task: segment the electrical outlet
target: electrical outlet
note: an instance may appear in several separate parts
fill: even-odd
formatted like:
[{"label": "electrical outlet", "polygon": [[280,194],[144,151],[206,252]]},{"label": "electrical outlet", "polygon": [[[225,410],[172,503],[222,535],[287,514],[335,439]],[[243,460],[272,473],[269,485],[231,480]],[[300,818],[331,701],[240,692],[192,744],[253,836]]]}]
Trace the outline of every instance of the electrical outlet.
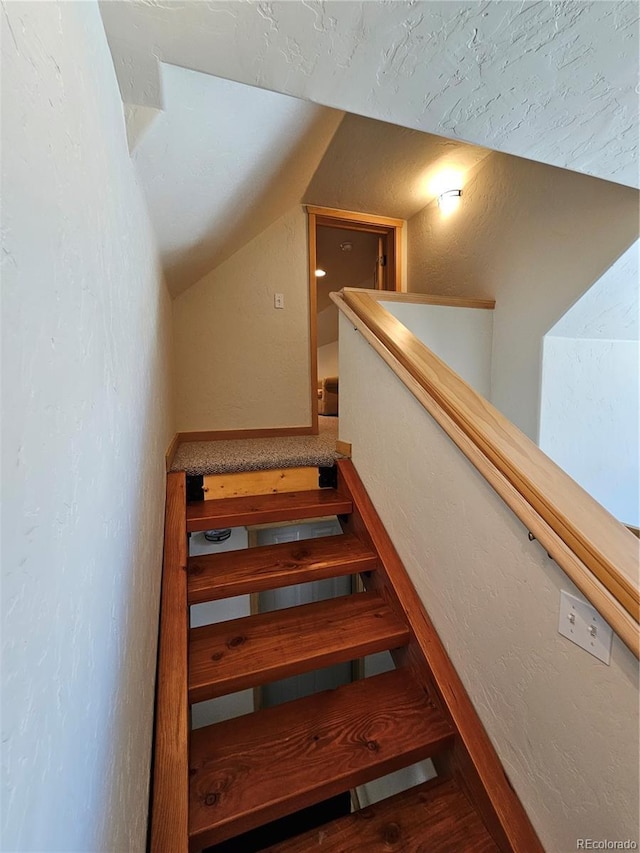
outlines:
[{"label": "electrical outlet", "polygon": [[562,590],[560,606],[559,633],[573,642],[606,664],[610,664],[612,637],[612,629],[594,608],[586,601]]},{"label": "electrical outlet", "polygon": [[280,293],[274,293],[274,307],[277,309],[284,309],[284,294]]}]

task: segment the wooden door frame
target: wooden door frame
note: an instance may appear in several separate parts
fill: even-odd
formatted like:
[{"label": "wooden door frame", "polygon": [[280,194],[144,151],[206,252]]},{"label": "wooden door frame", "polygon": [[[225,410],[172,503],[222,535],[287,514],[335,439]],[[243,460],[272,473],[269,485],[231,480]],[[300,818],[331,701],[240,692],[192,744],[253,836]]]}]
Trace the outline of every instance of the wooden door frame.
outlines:
[{"label": "wooden door frame", "polygon": [[388,242],[387,277],[385,290],[405,292],[406,288],[403,273],[402,244],[404,220],[363,213],[306,205],[308,222],[309,290],[310,371],[312,427],[312,434],[318,434],[317,360],[317,284],[315,274],[317,266],[317,247],[316,228],[322,226],[361,231],[388,236]]}]

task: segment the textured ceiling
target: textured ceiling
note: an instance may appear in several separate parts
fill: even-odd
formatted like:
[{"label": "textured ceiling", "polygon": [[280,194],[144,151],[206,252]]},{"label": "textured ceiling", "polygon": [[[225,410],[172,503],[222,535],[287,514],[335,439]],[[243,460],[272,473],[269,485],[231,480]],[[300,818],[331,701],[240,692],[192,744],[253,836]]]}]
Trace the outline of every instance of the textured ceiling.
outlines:
[{"label": "textured ceiling", "polygon": [[[486,149],[363,117],[347,114],[335,134],[305,194],[305,203],[408,219],[420,210],[444,189],[463,188],[466,174],[491,153]],[[450,175],[453,186],[443,186],[440,179]]]},{"label": "textured ceiling", "polygon": [[468,2],[424,0],[413,2],[340,2],[201,2],[113,0],[100,4],[125,102],[161,108],[164,100],[157,59],[359,114],[590,174],[637,187],[638,110],[637,83],[638,57],[637,3],[572,0],[565,2]]},{"label": "textured ceiling", "polygon": [[[189,287],[299,202],[407,218],[425,206],[437,194],[433,176],[455,174],[455,186],[464,187],[466,173],[490,154],[486,149],[318,106],[302,100],[161,63],[163,109],[125,104],[125,117],[130,148],[149,207],[169,288],[175,296]],[[341,270],[331,270],[332,289],[359,284],[372,275],[373,261],[359,278],[336,285]],[[360,248],[356,238],[354,259]],[[326,250],[320,237],[319,252]],[[330,266],[336,267],[335,253]],[[334,244],[328,240],[326,251]]]},{"label": "textured ceiling", "polygon": [[[191,285],[299,202],[343,114],[300,100],[172,66],[161,65],[164,107],[146,129],[131,121],[131,110],[127,121],[130,143],[137,141],[133,156],[147,199],[170,291],[175,295]],[[132,113],[138,119],[139,109]]]}]

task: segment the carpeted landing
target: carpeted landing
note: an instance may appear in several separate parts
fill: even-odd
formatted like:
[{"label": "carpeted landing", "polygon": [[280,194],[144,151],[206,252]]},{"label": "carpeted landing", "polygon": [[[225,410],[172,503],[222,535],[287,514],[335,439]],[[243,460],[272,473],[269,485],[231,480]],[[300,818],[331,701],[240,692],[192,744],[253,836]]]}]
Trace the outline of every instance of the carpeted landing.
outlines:
[{"label": "carpeted landing", "polygon": [[301,467],[331,467],[340,456],[335,449],[338,436],[338,418],[319,416],[319,436],[295,436],[253,439],[187,442],[178,447],[171,467],[171,471],[184,471],[190,475],[202,475]]}]

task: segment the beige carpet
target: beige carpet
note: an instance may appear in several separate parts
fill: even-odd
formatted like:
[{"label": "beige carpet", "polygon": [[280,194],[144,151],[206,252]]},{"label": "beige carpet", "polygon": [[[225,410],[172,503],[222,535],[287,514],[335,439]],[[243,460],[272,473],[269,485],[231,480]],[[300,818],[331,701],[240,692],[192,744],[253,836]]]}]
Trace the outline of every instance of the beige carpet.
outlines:
[{"label": "beige carpet", "polygon": [[338,418],[319,416],[319,436],[298,436],[254,439],[189,442],[180,445],[173,460],[171,471],[184,471],[191,475],[202,475],[299,467],[332,466],[340,455],[335,450],[338,434]]}]

